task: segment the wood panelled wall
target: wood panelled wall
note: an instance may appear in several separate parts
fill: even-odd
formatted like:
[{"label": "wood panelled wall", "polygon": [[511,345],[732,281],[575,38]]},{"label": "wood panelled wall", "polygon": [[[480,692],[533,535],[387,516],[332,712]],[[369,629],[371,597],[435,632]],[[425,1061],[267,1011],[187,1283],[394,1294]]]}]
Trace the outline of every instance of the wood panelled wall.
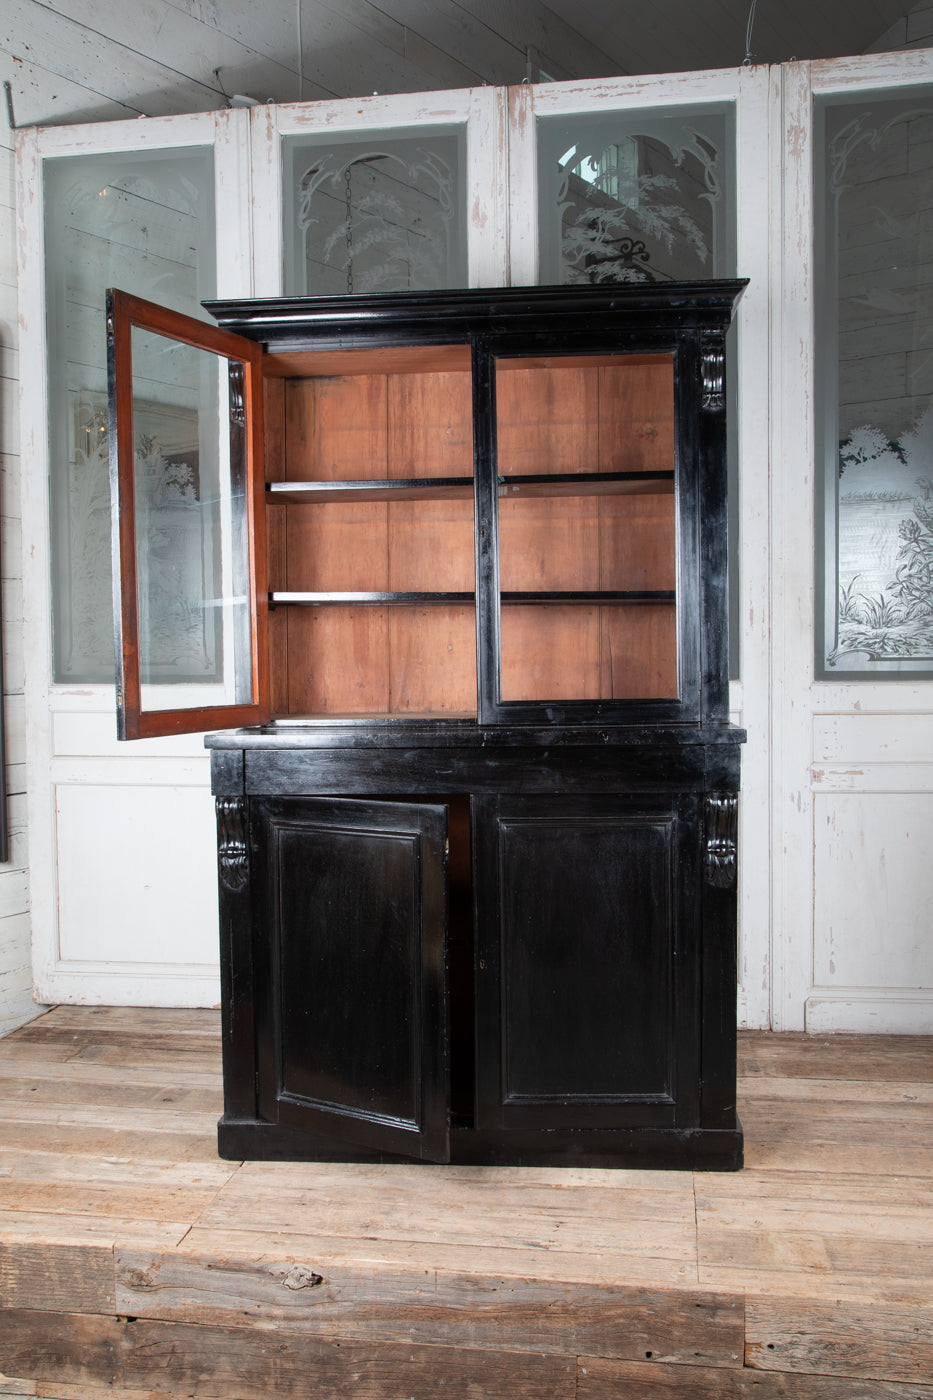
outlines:
[{"label": "wood panelled wall", "polygon": [[[738,66],[745,57],[749,0],[719,0],[717,6],[667,2],[664,23],[639,23],[640,7],[615,0],[386,0],[267,0],[260,6],[232,0],[161,0],[142,9],[109,0],[6,0],[0,13],[0,78],[12,81],[19,124],[111,120],[119,117],[168,115],[217,109],[226,94],[245,93],[259,101],[292,102],[381,93],[415,92],[546,79],[575,79]],[[753,57],[760,63],[839,56],[923,44],[930,28],[927,0],[911,9],[909,0],[842,0],[816,7],[806,0],[784,0],[780,6],[759,6],[753,29]]]}]

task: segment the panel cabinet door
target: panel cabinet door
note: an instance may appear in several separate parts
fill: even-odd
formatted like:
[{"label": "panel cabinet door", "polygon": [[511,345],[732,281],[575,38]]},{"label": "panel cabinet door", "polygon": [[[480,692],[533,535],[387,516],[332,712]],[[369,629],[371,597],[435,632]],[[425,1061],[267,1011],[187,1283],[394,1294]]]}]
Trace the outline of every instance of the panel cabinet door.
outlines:
[{"label": "panel cabinet door", "polygon": [[261,443],[261,347],[253,342],[114,289],[107,293],[108,363],[118,730],[120,739],[148,738],[265,721],[268,717],[263,473]]},{"label": "panel cabinet door", "polygon": [[474,841],[482,900],[477,933],[477,1123],[484,1128],[620,1128],[637,1125],[680,1126],[696,1121],[698,1066],[696,862],[696,800],[693,796],[541,798],[506,796],[478,803]]},{"label": "panel cabinet door", "polygon": [[448,1158],[448,1109],[446,947],[447,810],[444,806],[344,799],[268,798],[251,802],[257,997],[260,1008],[259,1108],[264,1119],[340,1142],[439,1162]]}]

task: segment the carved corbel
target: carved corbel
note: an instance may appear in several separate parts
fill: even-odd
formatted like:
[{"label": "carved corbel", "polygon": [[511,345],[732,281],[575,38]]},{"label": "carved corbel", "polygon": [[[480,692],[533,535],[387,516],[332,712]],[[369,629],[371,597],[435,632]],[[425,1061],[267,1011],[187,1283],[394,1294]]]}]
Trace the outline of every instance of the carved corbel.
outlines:
[{"label": "carved corbel", "polygon": [[702,388],[702,409],[708,412],[722,412],[725,408],[725,352],[721,339],[712,340],[704,338],[702,342],[701,374]]},{"label": "carved corbel", "polygon": [[705,873],[708,883],[717,888],[726,889],[735,889],[737,874],[737,831],[738,799],[735,793],[709,793],[706,799],[706,823]]},{"label": "carved corbel", "polygon": [[216,809],[218,832],[218,859],[219,877],[224,886],[233,891],[239,891],[245,886],[248,876],[248,853],[246,837],[246,804],[242,798],[217,798]]},{"label": "carved corbel", "polygon": [[241,427],[245,426],[246,420],[245,375],[243,364],[234,361],[229,364],[228,378],[229,384],[230,412],[230,421],[234,426]]}]

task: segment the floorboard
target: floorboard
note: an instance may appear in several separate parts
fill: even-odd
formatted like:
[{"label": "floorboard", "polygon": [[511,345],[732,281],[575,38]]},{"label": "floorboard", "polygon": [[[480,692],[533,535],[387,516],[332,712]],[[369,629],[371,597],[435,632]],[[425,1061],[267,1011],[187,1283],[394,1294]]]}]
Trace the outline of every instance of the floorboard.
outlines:
[{"label": "floorboard", "polygon": [[933,1400],[933,1038],[744,1034],[740,1038],[739,1105],[746,1133],[746,1169],[739,1174],[221,1162],[214,1129],[221,1103],[219,1021],[216,1012],[62,1006],[0,1041],[0,1394],[60,1400],[148,1400],[179,1394],[234,1400],[312,1394],[367,1400],[541,1397],[545,1400],[732,1400]]}]

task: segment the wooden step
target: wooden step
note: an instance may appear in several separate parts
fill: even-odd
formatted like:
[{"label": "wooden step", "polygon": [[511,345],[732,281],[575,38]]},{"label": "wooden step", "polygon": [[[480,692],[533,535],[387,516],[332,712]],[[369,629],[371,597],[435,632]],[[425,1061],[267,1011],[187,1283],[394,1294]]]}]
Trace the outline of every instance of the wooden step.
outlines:
[{"label": "wooden step", "polygon": [[742,1035],[740,1101],[750,1165],[739,1174],[220,1162],[214,1125],[222,1107],[217,1013],[60,1007],[0,1041],[0,1394],[67,1400],[146,1400],[181,1395],[239,1400],[319,1394],[356,1400],[545,1397],[549,1400],[739,1400],[933,1400],[933,1039]]}]

